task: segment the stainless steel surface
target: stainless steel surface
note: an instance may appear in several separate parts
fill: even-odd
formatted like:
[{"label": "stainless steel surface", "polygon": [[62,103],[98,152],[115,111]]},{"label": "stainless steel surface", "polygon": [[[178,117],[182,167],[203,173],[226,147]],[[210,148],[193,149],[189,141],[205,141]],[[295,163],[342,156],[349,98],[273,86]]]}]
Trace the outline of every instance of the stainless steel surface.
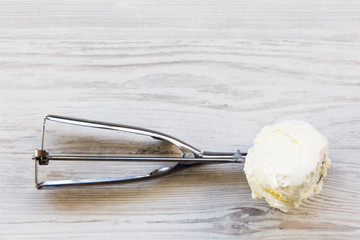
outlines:
[{"label": "stainless steel surface", "polygon": [[45,124],[47,120],[52,121],[79,126],[97,128],[111,130],[126,132],[143,135],[150,136],[154,138],[170,142],[176,146],[184,153],[188,150],[197,156],[201,156],[201,151],[198,149],[186,143],[181,140],[166,134],[156,131],[138,127],[120,124],[110,123],[98,121],[93,121],[82,119],[65,117],[53,115],[47,115],[44,120],[44,127],[45,129]]},{"label": "stainless steel surface", "polygon": [[47,181],[35,184],[37,189],[69,186],[80,185],[94,185],[105,184],[122,183],[126,183],[138,181],[147,180],[160,177],[169,175],[180,171],[186,169],[191,166],[195,166],[199,164],[184,165],[179,163],[175,165],[170,167],[165,167],[157,169],[145,175],[133,176],[128,177],[108,178],[79,179],[59,180],[51,181]]},{"label": "stainless steel surface", "polygon": [[[218,152],[202,151],[179,139],[163,133],[143,128],[126,125],[87,120],[83,119],[65,117],[53,115],[47,115],[44,120],[41,146],[41,150],[35,150],[35,154],[32,158],[35,162],[35,184],[38,189],[54,187],[80,185],[100,184],[109,183],[124,183],[151,179],[169,175],[191,167],[203,164],[238,163],[243,163],[246,153],[236,152]],[[182,151],[182,155],[178,157],[147,157],[125,156],[107,156],[85,155],[50,155],[44,148],[45,134],[46,128],[45,126],[47,121],[52,121],[79,126],[96,128],[126,132],[143,135],[150,136],[156,139],[166,141],[175,145]],[[157,162],[177,162],[173,166],[156,169],[145,175],[114,178],[79,179],[61,180],[38,182],[38,173],[39,165],[48,165],[50,161],[125,161],[142,162],[146,161]]]},{"label": "stainless steel surface", "polygon": [[[44,159],[46,160],[41,160],[46,163],[41,165],[46,165],[50,161],[127,161],[142,162],[146,161],[157,162],[169,162],[192,163],[213,163],[211,164],[218,163],[216,164],[223,163],[243,163],[242,158],[234,158],[236,157],[230,158],[195,158],[173,157],[174,158],[168,157],[142,157],[120,156],[95,156],[89,155],[85,156],[65,155],[51,155]],[[39,157],[33,156],[33,160],[34,159],[39,161]]]}]

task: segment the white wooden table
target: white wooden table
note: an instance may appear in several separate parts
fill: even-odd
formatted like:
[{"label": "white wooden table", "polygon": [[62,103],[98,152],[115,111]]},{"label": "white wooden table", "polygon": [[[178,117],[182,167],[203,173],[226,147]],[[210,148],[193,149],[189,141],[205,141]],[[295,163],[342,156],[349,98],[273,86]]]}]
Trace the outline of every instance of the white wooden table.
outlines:
[{"label": "white wooden table", "polygon": [[[0,1],[0,239],[7,239],[242,239],[360,239],[360,149],[360,1],[266,1],[180,1],[89,1]],[[34,149],[40,147],[42,118],[50,113],[140,126],[169,133],[203,150],[246,151],[258,131],[265,125],[287,119],[301,119],[310,122],[329,138],[332,166],[321,194],[304,202],[301,208],[288,215],[270,207],[264,200],[253,201],[241,165],[203,166],[155,181],[103,187],[91,187],[44,190],[34,189],[32,153]],[[80,137],[70,133],[61,136],[53,146],[65,150],[71,148],[96,152],[101,146],[112,152],[143,153],[172,153],[173,149],[147,137],[128,142],[131,137],[123,135]],[[47,176],[51,177],[63,174],[68,177],[67,172],[52,169]],[[123,164],[127,172],[142,166]],[[118,169],[107,166],[109,173],[116,175]],[[99,167],[86,166],[99,174]]]}]

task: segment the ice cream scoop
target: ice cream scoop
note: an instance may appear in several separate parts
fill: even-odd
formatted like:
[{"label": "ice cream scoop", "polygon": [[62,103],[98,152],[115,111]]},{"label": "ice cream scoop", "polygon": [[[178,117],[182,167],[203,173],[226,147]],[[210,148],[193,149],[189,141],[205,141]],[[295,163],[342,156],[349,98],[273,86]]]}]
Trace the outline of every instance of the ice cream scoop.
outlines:
[{"label": "ice cream scoop", "polygon": [[[289,121],[265,127],[257,136],[252,147],[247,154],[239,151],[235,152],[219,152],[203,151],[179,139],[161,132],[133,126],[53,115],[49,115],[44,118],[41,149],[35,151],[33,158],[35,162],[35,182],[38,189],[58,187],[114,183],[124,183],[154,179],[172,174],[189,168],[206,164],[245,163],[245,172],[254,198],[265,198],[270,205],[284,211],[288,211],[299,206],[302,200],[313,195],[321,190],[324,178],[330,165],[330,161],[327,156],[328,152],[328,144],[326,139],[322,134],[309,124],[301,121]],[[170,143],[179,148],[182,153],[179,157],[147,156],[136,155],[131,156],[115,155],[86,155],[60,154],[52,155],[44,149],[46,129],[45,125],[47,121],[84,127],[125,132],[147,136]],[[173,162],[173,165],[159,168],[143,175],[120,177],[73,179],[39,181],[38,170],[40,166],[48,165],[50,161],[107,161],[166,162]]]},{"label": "ice cream scoop", "polygon": [[300,206],[302,200],[320,192],[322,188],[324,178],[330,165],[330,160],[328,157],[328,143],[325,137],[316,129],[308,123],[301,121],[288,121],[264,127],[255,139],[253,145],[249,150],[246,159],[244,168],[248,182],[252,191],[252,197],[255,199],[264,198],[271,206],[287,212]]}]

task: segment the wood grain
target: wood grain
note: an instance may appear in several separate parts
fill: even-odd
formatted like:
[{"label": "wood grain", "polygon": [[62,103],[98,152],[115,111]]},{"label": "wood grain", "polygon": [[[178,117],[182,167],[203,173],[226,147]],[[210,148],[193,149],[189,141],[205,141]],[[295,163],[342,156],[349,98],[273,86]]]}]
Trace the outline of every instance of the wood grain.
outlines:
[{"label": "wood grain", "polygon": [[[0,1],[0,239],[184,239],[358,239],[360,235],[360,186],[358,182],[360,175],[360,130],[360,5],[358,1],[270,1],[265,4],[259,1],[184,1],[177,3],[170,1],[76,1],[67,3],[62,1]],[[305,201],[301,208],[289,214],[270,208],[265,201],[252,199],[241,165],[203,166],[158,180],[133,184],[37,191],[34,187],[32,151],[40,146],[42,118],[50,113],[140,126],[168,133],[204,150],[247,151],[258,131],[265,125],[287,119],[300,119],[311,122],[330,140],[330,154],[333,164],[320,195]],[[83,132],[79,135],[71,130],[65,132],[52,130],[54,138],[49,138],[49,148],[59,151],[123,152],[134,154],[175,154],[173,148],[148,138],[134,138],[125,134],[102,134]],[[84,166],[96,174],[131,174],[154,165],[123,164],[118,166]],[[48,170],[46,177],[69,177],[73,171],[62,169],[70,166],[60,165]]]}]

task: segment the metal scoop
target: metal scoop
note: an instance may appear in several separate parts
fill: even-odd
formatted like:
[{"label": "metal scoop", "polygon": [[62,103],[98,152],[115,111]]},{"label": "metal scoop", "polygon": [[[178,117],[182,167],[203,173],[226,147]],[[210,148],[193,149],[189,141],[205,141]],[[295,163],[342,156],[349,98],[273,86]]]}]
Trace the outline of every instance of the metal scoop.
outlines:
[{"label": "metal scoop", "polygon": [[[41,146],[41,150],[35,150],[35,154],[32,158],[35,162],[35,181],[37,189],[78,185],[87,185],[111,183],[124,183],[151,179],[169,175],[201,164],[239,163],[244,163],[245,159],[246,153],[236,152],[218,152],[202,151],[181,140],[166,134],[156,131],[143,128],[126,125],[110,123],[58,116],[54,115],[47,115],[44,120]],[[44,149],[45,131],[45,126],[47,121],[52,121],[61,123],[94,128],[127,132],[137,134],[149,136],[155,139],[169,142],[179,148],[182,153],[180,157],[163,157],[109,156],[83,155],[79,156],[73,155],[52,155]],[[146,161],[157,162],[176,162],[173,166],[156,169],[145,175],[132,176],[126,177],[104,178],[80,179],[59,180],[38,182],[38,173],[39,165],[48,165],[50,161],[129,161],[142,162]]]}]

